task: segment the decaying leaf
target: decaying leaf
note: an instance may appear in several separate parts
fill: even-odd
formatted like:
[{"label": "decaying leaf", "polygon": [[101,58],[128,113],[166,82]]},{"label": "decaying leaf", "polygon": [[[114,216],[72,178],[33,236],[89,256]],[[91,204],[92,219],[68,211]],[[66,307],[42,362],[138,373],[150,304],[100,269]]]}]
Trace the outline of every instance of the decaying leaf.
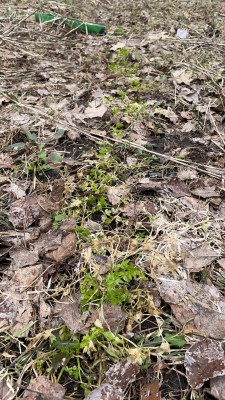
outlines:
[{"label": "decaying leaf", "polygon": [[184,267],[190,271],[193,272],[198,272],[202,270],[205,267],[209,265],[220,256],[220,252],[218,250],[214,250],[214,249],[207,245],[204,245],[188,251],[188,255],[184,258]]},{"label": "decaying leaf", "polygon": [[102,118],[105,114],[107,111],[107,107],[104,103],[100,104],[95,100],[93,100],[88,106],[85,110],[84,113],[85,118]]},{"label": "decaying leaf", "polygon": [[100,387],[96,389],[87,396],[84,400],[123,400],[124,398],[123,392],[120,388],[112,387],[114,386],[108,383],[105,383],[100,386]]},{"label": "decaying leaf", "polygon": [[180,69],[178,70],[177,70],[172,73],[173,81],[177,83],[177,84],[181,84],[184,83],[186,85],[190,85],[192,78],[192,72],[184,69]]},{"label": "decaying leaf", "polygon": [[42,400],[62,400],[65,394],[65,388],[61,385],[59,383],[53,382],[48,379],[44,376],[41,375],[37,377],[32,379],[31,380],[26,390],[23,395],[23,399],[32,400],[37,400],[38,397],[41,397]]},{"label": "decaying leaf", "polygon": [[174,323],[177,322],[183,326],[185,332],[193,332],[202,336],[210,337],[216,339],[223,339],[225,335],[225,297],[219,292],[215,286],[184,280],[177,280],[169,278],[162,277],[158,278],[160,284],[159,287],[160,294],[164,301],[170,304],[173,313],[175,317]]},{"label": "decaying leaf", "polygon": [[225,375],[216,377],[210,379],[210,383],[211,393],[215,399],[220,400],[221,400],[225,399]]},{"label": "decaying leaf", "polygon": [[164,188],[168,191],[169,190],[171,195],[175,197],[175,198],[179,198],[185,196],[187,196],[191,194],[190,190],[186,184],[182,181],[176,178],[169,181],[164,184]]},{"label": "decaying leaf", "polygon": [[154,114],[158,114],[163,116],[168,119],[173,123],[176,124],[178,121],[178,116],[175,112],[170,109],[167,109],[157,108],[154,110]]},{"label": "decaying leaf", "polygon": [[125,391],[128,385],[134,381],[135,381],[137,375],[140,369],[139,365],[131,363],[130,361],[125,359],[121,359],[119,362],[110,367],[105,376],[105,382],[109,383],[113,385],[113,387],[117,387],[122,389],[122,391]]},{"label": "decaying leaf", "polygon": [[124,215],[132,218],[136,218],[138,215],[143,214],[155,214],[157,209],[154,203],[150,201],[139,201],[135,202],[127,202],[124,206],[120,207],[120,210]]},{"label": "decaying leaf", "polygon": [[186,374],[189,385],[193,388],[196,389],[200,388],[205,382],[211,378],[214,378],[225,374],[225,359],[223,345],[221,342],[210,339],[206,339],[194,344],[186,351],[185,356],[185,362]]},{"label": "decaying leaf", "polygon": [[12,260],[11,267],[11,269],[16,270],[16,269],[31,265],[32,265],[38,262],[39,258],[38,252],[36,251],[27,250],[27,249],[20,247],[15,247],[11,249],[9,253]]},{"label": "decaying leaf", "polygon": [[23,229],[28,227],[34,223],[38,218],[40,214],[40,208],[37,202],[34,198],[22,198],[12,203],[10,207],[9,214],[9,220],[13,225],[15,228],[19,229]]},{"label": "decaying leaf", "polygon": [[178,179],[182,181],[196,179],[198,178],[198,174],[196,170],[196,169],[188,167],[181,167],[178,172],[177,175]]},{"label": "decaying leaf", "polygon": [[187,133],[194,131],[196,128],[196,123],[192,121],[189,121],[185,123],[182,128],[181,131]]},{"label": "decaying leaf", "polygon": [[66,302],[58,304],[56,308],[56,311],[70,330],[74,333],[87,333],[91,326],[93,326],[96,321],[98,321],[98,325],[101,325],[106,331],[119,332],[124,329],[125,323],[127,316],[125,312],[123,312],[120,306],[114,306],[106,304],[101,308],[95,310],[91,309],[88,311],[81,314],[80,307],[80,300],[78,296],[75,296],[74,302],[70,303]]},{"label": "decaying leaf", "polygon": [[197,196],[201,197],[205,199],[215,197],[220,197],[220,193],[215,190],[215,187],[202,187],[204,188],[199,188],[192,190],[192,194],[196,195]]},{"label": "decaying leaf", "polygon": [[54,261],[58,263],[64,262],[65,260],[69,258],[73,255],[75,251],[76,239],[75,233],[70,233],[64,237],[61,242],[57,249],[53,250],[54,251],[49,251],[45,254],[46,258]]},{"label": "decaying leaf", "polygon": [[148,178],[140,178],[137,182],[137,189],[140,191],[145,191],[150,190],[159,192],[163,190],[163,183],[160,181],[155,181]]},{"label": "decaying leaf", "polygon": [[11,383],[9,386],[7,383],[6,379],[4,379],[0,381],[0,399],[3,400],[13,400],[15,397],[15,393],[13,389]]},{"label": "decaying leaf", "polygon": [[160,390],[159,387],[159,383],[158,379],[154,379],[151,383],[145,385],[141,390],[141,399],[139,400],[160,400],[161,398]]},{"label": "decaying leaf", "polygon": [[107,195],[109,200],[112,205],[115,205],[119,203],[126,195],[129,191],[128,187],[124,185],[119,185],[121,186],[113,186],[108,188]]}]

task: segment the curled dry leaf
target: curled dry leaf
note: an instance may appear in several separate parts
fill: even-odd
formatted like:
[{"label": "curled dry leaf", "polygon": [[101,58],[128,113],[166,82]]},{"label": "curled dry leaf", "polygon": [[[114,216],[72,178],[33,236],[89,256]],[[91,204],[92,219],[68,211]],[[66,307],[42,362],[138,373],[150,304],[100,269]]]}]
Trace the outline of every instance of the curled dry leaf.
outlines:
[{"label": "curled dry leaf", "polygon": [[76,239],[75,233],[70,233],[63,238],[62,239],[61,243],[58,248],[52,251],[50,251],[45,254],[46,258],[54,261],[58,263],[59,263],[63,262],[69,258],[73,255],[75,251]]},{"label": "curled dry leaf", "polygon": [[53,382],[48,379],[44,376],[39,376],[31,380],[28,386],[23,395],[23,399],[32,400],[36,400],[39,396],[43,400],[62,400],[65,394],[65,388],[61,385],[59,383]]},{"label": "curled dry leaf", "polygon": [[173,313],[176,319],[174,321],[184,326],[184,332],[193,332],[202,336],[211,337],[215,339],[223,339],[225,335],[225,297],[221,295],[215,286],[206,284],[196,283],[185,280],[177,280],[162,277],[158,278],[160,284],[159,287],[160,294],[164,301],[170,304]]},{"label": "curled dry leaf", "polygon": [[199,389],[203,385],[205,381],[225,374],[225,358],[224,351],[222,343],[211,339],[206,339],[194,344],[186,351],[184,364],[186,369],[186,374],[188,382],[191,387],[195,389]]},{"label": "curled dry leaf", "polygon": [[109,383],[105,383],[100,386],[100,387],[96,389],[87,396],[84,400],[123,400],[124,398],[122,390],[119,388],[114,387],[110,384]]},{"label": "curled dry leaf", "polygon": [[28,227],[34,223],[38,218],[40,214],[40,208],[35,199],[31,198],[22,198],[12,203],[9,210],[9,221],[12,223],[15,228],[20,229],[24,229]]},{"label": "curled dry leaf", "polygon": [[211,379],[210,382],[211,393],[215,399],[220,400],[221,400],[225,399],[225,375],[223,376],[219,376]]},{"label": "curled dry leaf", "polygon": [[212,249],[209,245],[204,245],[188,251],[188,255],[184,258],[184,267],[190,271],[193,272],[198,272],[202,270],[205,267],[209,265],[220,256],[220,252],[217,250]]}]

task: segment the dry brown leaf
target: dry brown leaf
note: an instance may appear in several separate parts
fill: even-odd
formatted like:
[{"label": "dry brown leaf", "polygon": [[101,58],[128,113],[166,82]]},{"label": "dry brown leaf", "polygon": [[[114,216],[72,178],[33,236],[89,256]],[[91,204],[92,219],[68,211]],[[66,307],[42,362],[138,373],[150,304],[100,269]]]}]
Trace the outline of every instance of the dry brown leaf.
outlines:
[{"label": "dry brown leaf", "polygon": [[183,326],[186,332],[193,332],[202,336],[211,337],[215,339],[223,339],[225,335],[225,297],[221,295],[215,286],[182,280],[177,280],[169,278],[160,277],[158,280],[160,284],[159,288],[160,294],[164,301],[170,304],[173,313],[176,319],[174,322],[178,322]]},{"label": "dry brown leaf", "polygon": [[57,249],[53,250],[54,251],[49,251],[45,254],[46,258],[54,261],[58,263],[59,263],[63,262],[69,258],[73,255],[74,255],[76,242],[76,238],[75,233],[70,233],[64,237],[61,242]]},{"label": "dry brown leaf", "polygon": [[186,369],[186,374],[189,385],[194,389],[198,389],[208,380],[225,374],[225,359],[223,345],[222,343],[211,339],[206,339],[194,344],[186,351],[184,364]]},{"label": "dry brown leaf", "polygon": [[21,293],[28,289],[31,289],[32,286],[39,287],[41,290],[42,288],[43,281],[42,274],[43,271],[42,264],[38,264],[29,267],[21,268],[16,271],[15,270],[14,281],[16,285],[18,289],[19,287],[20,293]]},{"label": "dry brown leaf", "polygon": [[124,400],[124,396],[122,390],[119,388],[117,388],[112,385],[108,383],[104,383],[98,388],[91,392],[84,400]]},{"label": "dry brown leaf", "polygon": [[177,178],[182,181],[196,179],[198,178],[198,174],[196,169],[187,167],[181,167],[178,172],[177,174]]},{"label": "dry brown leaf", "polygon": [[179,198],[185,196],[190,195],[191,193],[187,185],[182,181],[176,178],[170,181],[165,183],[164,186],[164,188],[168,190],[169,189],[171,195],[175,197],[175,198]]},{"label": "dry brown leaf", "polygon": [[34,223],[38,218],[40,214],[40,208],[37,202],[34,198],[22,198],[12,203],[9,210],[9,220],[13,225],[15,228],[20,229],[24,229],[28,227]]},{"label": "dry brown leaf", "polygon": [[154,181],[148,178],[140,178],[136,183],[137,185],[137,189],[140,191],[145,191],[150,190],[159,192],[163,190],[163,183],[160,181]]},{"label": "dry brown leaf", "polygon": [[21,247],[15,247],[11,249],[9,253],[12,260],[11,267],[11,269],[15,270],[23,267],[32,265],[38,262],[39,258],[38,252],[36,251],[27,250]]},{"label": "dry brown leaf", "polygon": [[85,110],[84,113],[84,117],[87,118],[102,118],[105,114],[107,111],[107,106],[103,103],[99,105],[98,101],[94,100],[93,100]]},{"label": "dry brown leaf", "polygon": [[172,72],[173,81],[177,83],[177,84],[181,84],[190,85],[192,78],[192,72],[184,69],[179,69],[177,70]]},{"label": "dry brown leaf", "polygon": [[17,308],[15,304],[12,299],[2,296],[1,298],[0,296],[0,331],[7,327],[8,326],[13,322],[17,309]]},{"label": "dry brown leaf", "polygon": [[135,381],[136,377],[140,370],[140,368],[138,364],[134,364],[129,361],[130,360],[125,359],[121,359],[120,361],[109,368],[105,375],[105,382],[109,383],[115,387],[122,389],[122,391],[125,391],[128,385],[133,382]]},{"label": "dry brown leaf", "polygon": [[43,400],[62,400],[65,394],[65,388],[61,385],[59,383],[53,382],[48,379],[44,376],[38,376],[38,377],[31,379],[31,380],[26,390],[23,395],[23,399],[32,400],[37,400],[38,395]]},{"label": "dry brown leaf", "polygon": [[13,400],[15,397],[15,393],[13,389],[11,383],[9,386],[7,383],[6,379],[4,379],[0,381],[0,400]]},{"label": "dry brown leaf", "polygon": [[110,50],[112,51],[116,51],[117,50],[125,47],[126,43],[124,42],[119,42],[117,43],[112,46],[111,46]]},{"label": "dry brown leaf", "polygon": [[210,383],[211,393],[215,399],[220,400],[224,400],[225,398],[225,376],[220,376],[210,379]]},{"label": "dry brown leaf", "polygon": [[122,201],[129,191],[129,188],[125,185],[122,185],[118,186],[113,186],[108,188],[107,192],[107,196],[109,201],[112,205],[116,205]]},{"label": "dry brown leaf", "polygon": [[192,121],[189,121],[185,123],[182,128],[181,131],[182,132],[188,133],[194,131],[196,128],[196,123]]},{"label": "dry brown leaf", "polygon": [[106,303],[102,308],[95,310],[90,310],[82,314],[80,310],[80,301],[79,296],[76,296],[73,303],[59,303],[56,308],[56,311],[62,319],[71,332],[76,333],[87,333],[92,325],[96,322],[100,325],[107,331],[109,330],[116,333],[121,332],[124,328],[127,316],[125,312],[123,312],[120,306],[113,306]]},{"label": "dry brown leaf", "polygon": [[22,198],[26,196],[26,185],[24,184],[17,184],[13,182],[10,182],[12,183],[5,188],[4,187],[4,191],[8,192],[12,197],[12,199],[18,199]]},{"label": "dry brown leaf", "polygon": [[188,254],[184,259],[184,268],[185,268],[191,272],[198,272],[202,270],[205,267],[209,265],[218,258],[220,257],[220,251],[214,249],[207,245],[203,245],[191,250],[192,249],[188,250]]},{"label": "dry brown leaf", "polygon": [[161,396],[159,388],[159,383],[158,379],[154,379],[151,383],[145,385],[141,390],[141,400],[160,400],[161,398]]},{"label": "dry brown leaf", "polygon": [[220,197],[220,193],[215,190],[215,187],[204,187],[202,188],[198,188],[191,191],[194,195],[201,197],[205,199],[215,197]]},{"label": "dry brown leaf", "polygon": [[141,214],[155,214],[157,210],[155,205],[153,202],[149,201],[139,201],[137,202],[127,202],[124,206],[120,207],[120,211],[126,216],[134,218]]},{"label": "dry brown leaf", "polygon": [[178,121],[178,116],[175,112],[170,109],[167,109],[157,108],[155,109],[154,110],[154,114],[158,114],[163,116],[168,119],[173,123],[176,124]]}]

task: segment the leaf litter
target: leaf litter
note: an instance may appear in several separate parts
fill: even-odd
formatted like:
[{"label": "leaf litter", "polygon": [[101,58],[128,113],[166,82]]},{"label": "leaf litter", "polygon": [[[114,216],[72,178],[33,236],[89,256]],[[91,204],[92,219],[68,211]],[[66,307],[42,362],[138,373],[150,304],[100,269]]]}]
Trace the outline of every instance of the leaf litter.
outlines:
[{"label": "leaf litter", "polygon": [[0,230],[1,279],[0,286],[1,386],[2,398],[22,398],[127,399],[192,398],[193,393],[200,399],[224,398],[224,266],[223,236],[224,204],[224,172],[223,107],[222,101],[224,14],[221,0],[200,5],[193,1],[187,9],[186,4],[153,1],[150,7],[141,0],[124,4],[120,2],[59,2],[44,7],[43,12],[51,12],[65,18],[78,9],[80,20],[108,23],[107,35],[96,37],[71,31],[65,24],[37,23],[33,19],[34,6],[22,0],[22,6],[12,2],[12,16],[4,2],[0,5],[4,38],[0,97],[2,150],[0,164],[1,219]]}]

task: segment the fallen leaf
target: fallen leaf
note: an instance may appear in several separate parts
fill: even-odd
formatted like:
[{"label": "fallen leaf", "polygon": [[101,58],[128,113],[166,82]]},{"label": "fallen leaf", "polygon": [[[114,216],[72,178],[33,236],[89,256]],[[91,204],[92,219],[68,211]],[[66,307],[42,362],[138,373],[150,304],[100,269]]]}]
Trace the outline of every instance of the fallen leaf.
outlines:
[{"label": "fallen leaf", "polygon": [[122,311],[121,306],[113,306],[106,303],[102,308],[94,310],[91,309],[85,313],[81,314],[80,305],[80,299],[78,295],[73,297],[75,301],[71,303],[63,302],[57,305],[56,310],[57,313],[62,319],[66,325],[72,333],[81,333],[85,334],[89,331],[90,327],[94,325],[96,321],[107,331],[109,330],[116,333],[121,332],[124,328],[127,317],[126,313]]},{"label": "fallen leaf", "polygon": [[109,201],[112,205],[116,205],[122,201],[129,191],[129,188],[125,185],[122,185],[118,186],[113,186],[108,188],[107,192],[107,196]]},{"label": "fallen leaf", "polygon": [[62,400],[64,396],[66,391],[65,389],[61,384],[54,382],[51,381],[44,376],[40,375],[35,378],[31,379],[29,384],[23,395],[22,399],[33,400],[37,400],[38,397],[41,397],[42,400]]},{"label": "fallen leaf", "polygon": [[141,389],[140,393],[141,395],[141,399],[139,400],[160,400],[161,398],[161,396],[159,388],[159,383],[158,379],[154,379],[151,383],[147,384]]},{"label": "fallen leaf", "polygon": [[121,359],[120,361],[109,368],[105,375],[105,382],[109,383],[115,387],[122,389],[122,391],[125,391],[129,384],[135,381],[136,377],[140,370],[140,369],[139,365],[131,363],[129,360],[125,359]]},{"label": "fallen leaf", "polygon": [[220,197],[220,193],[215,190],[215,187],[204,187],[202,188],[198,188],[191,191],[194,195],[201,197],[205,199],[213,197]]},{"label": "fallen leaf", "polygon": [[175,198],[179,198],[185,196],[187,196],[191,194],[190,190],[186,184],[182,181],[176,178],[175,178],[164,184],[164,189],[168,190],[169,189],[171,195],[175,197]]},{"label": "fallen leaf", "polygon": [[193,389],[198,389],[208,380],[225,374],[225,359],[223,345],[222,343],[211,339],[206,339],[194,344],[186,351],[185,356],[184,364],[186,369],[186,376],[189,384]]},{"label": "fallen leaf", "polygon": [[188,250],[188,254],[184,259],[184,268],[191,272],[198,272],[202,270],[205,267],[209,265],[218,258],[220,257],[220,253],[218,250],[214,250],[214,249],[207,245],[205,245],[196,248],[192,250]]},{"label": "fallen leaf", "polygon": [[136,182],[137,186],[137,189],[140,191],[145,191],[150,190],[159,192],[163,190],[163,185],[161,181],[154,181],[148,178],[141,178]]},{"label": "fallen leaf", "polygon": [[46,258],[54,261],[58,263],[62,263],[73,255],[74,255],[76,242],[76,238],[75,233],[70,233],[64,237],[61,242],[57,249],[53,250],[54,251],[49,251],[45,253]]},{"label": "fallen leaf", "polygon": [[6,379],[2,379],[0,382],[0,399],[3,400],[13,400],[15,397],[15,393],[13,389],[11,384],[8,385]]},{"label": "fallen leaf", "polygon": [[35,199],[31,198],[22,198],[12,203],[9,210],[9,220],[13,225],[15,228],[19,229],[23,229],[28,227],[34,223],[38,218],[40,214],[40,208]]},{"label": "fallen leaf", "polygon": [[141,214],[155,214],[157,210],[155,205],[153,202],[149,201],[138,201],[136,202],[127,202],[124,206],[120,207],[120,211],[126,216],[134,218]]},{"label": "fallen leaf", "polygon": [[177,178],[182,181],[196,179],[198,178],[198,174],[196,169],[188,167],[181,167],[178,172],[177,174]]},{"label": "fallen leaf", "polygon": [[188,102],[190,103],[197,104],[199,103],[199,92],[196,90],[185,87],[182,87],[180,90],[180,91],[179,95],[183,98]]},{"label": "fallen leaf", "polygon": [[219,376],[210,379],[210,384],[211,392],[212,396],[218,400],[224,400],[225,398],[225,376]]},{"label": "fallen leaf", "polygon": [[192,78],[192,72],[184,69],[179,69],[177,70],[172,72],[173,81],[177,83],[177,84],[181,84],[190,85]]},{"label": "fallen leaf", "polygon": [[119,42],[117,43],[112,46],[111,46],[110,50],[112,51],[116,51],[117,50],[125,47],[126,43],[124,42]]},{"label": "fallen leaf", "polygon": [[37,264],[32,266],[18,269],[15,273],[14,277],[14,281],[17,287],[20,291],[20,293],[24,292],[25,290],[30,289],[34,286],[34,287],[42,289],[42,287],[40,287],[40,285],[42,286],[43,281],[42,274],[43,271],[42,264]]},{"label": "fallen leaf", "polygon": [[192,121],[189,121],[185,123],[182,128],[181,131],[182,132],[188,133],[194,131],[196,128],[196,123]]},{"label": "fallen leaf", "polygon": [[18,199],[22,198],[26,196],[26,185],[22,184],[17,184],[13,182],[11,182],[11,184],[5,188],[4,187],[4,191],[8,192],[11,195],[15,198]]},{"label": "fallen leaf", "polygon": [[168,119],[175,124],[178,122],[178,117],[176,113],[170,109],[167,109],[157,108],[155,109],[154,110],[154,114],[157,114],[162,115],[166,118]]},{"label": "fallen leaf", "polygon": [[15,270],[23,267],[32,265],[37,263],[39,259],[39,256],[37,251],[26,250],[26,249],[19,247],[15,247],[11,249],[9,253],[12,260],[11,267],[11,269]]},{"label": "fallen leaf", "polygon": [[223,339],[225,335],[225,297],[219,292],[215,286],[184,280],[177,280],[169,278],[160,277],[158,280],[160,284],[159,288],[160,294],[164,301],[170,304],[172,311],[176,318],[173,322],[177,322],[183,326],[185,332],[192,332],[200,335],[217,339]]},{"label": "fallen leaf", "polygon": [[108,383],[104,383],[98,388],[91,392],[84,400],[124,400],[124,396],[122,390],[119,388],[117,388],[112,385]]},{"label": "fallen leaf", "polygon": [[105,114],[107,111],[107,106],[103,103],[99,105],[97,101],[95,100],[93,100],[88,106],[85,110],[84,113],[85,118],[102,118]]}]

